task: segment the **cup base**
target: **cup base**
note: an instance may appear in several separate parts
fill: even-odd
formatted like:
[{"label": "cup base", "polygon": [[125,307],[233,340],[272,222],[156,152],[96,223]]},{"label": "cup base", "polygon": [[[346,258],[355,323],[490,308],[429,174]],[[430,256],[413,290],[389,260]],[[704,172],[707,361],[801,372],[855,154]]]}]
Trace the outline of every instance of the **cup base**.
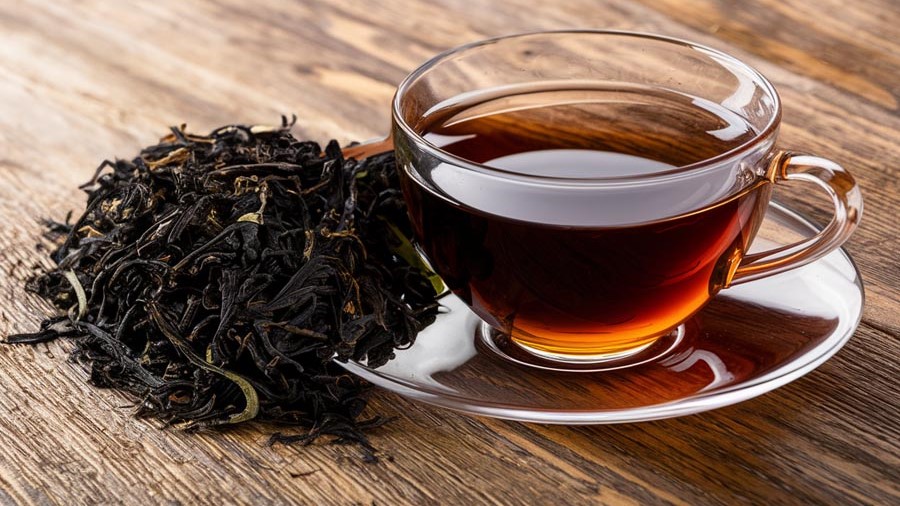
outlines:
[{"label": "cup base", "polygon": [[533,348],[515,341],[508,335],[482,322],[478,329],[479,344],[502,358],[519,364],[546,370],[566,372],[595,372],[622,369],[647,363],[659,359],[678,346],[685,336],[685,328],[683,324],[652,342],[627,351],[604,354],[584,355],[569,355],[557,354]]}]

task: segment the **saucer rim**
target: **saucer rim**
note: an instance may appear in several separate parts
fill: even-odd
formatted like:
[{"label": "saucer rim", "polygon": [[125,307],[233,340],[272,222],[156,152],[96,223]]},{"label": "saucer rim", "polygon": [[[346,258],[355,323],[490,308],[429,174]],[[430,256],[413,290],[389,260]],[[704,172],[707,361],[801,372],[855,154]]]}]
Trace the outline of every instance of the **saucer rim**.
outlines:
[{"label": "saucer rim", "polygon": [[[851,266],[855,275],[853,281],[860,293],[860,300],[855,322],[841,335],[831,336],[805,352],[763,375],[733,384],[722,389],[702,392],[661,403],[635,407],[610,409],[560,410],[549,408],[521,407],[515,404],[479,400],[477,404],[473,404],[472,398],[444,391],[436,391],[424,385],[411,383],[399,378],[386,376],[355,361],[335,363],[379,387],[414,400],[468,414],[524,422],[551,424],[590,425],[641,422],[690,415],[735,404],[769,392],[804,376],[834,356],[854,335],[861,321],[865,300],[864,286],[857,263],[844,248],[840,247],[827,256],[839,253]],[[773,199],[769,206],[788,219],[812,232],[822,230],[798,212]]]}]

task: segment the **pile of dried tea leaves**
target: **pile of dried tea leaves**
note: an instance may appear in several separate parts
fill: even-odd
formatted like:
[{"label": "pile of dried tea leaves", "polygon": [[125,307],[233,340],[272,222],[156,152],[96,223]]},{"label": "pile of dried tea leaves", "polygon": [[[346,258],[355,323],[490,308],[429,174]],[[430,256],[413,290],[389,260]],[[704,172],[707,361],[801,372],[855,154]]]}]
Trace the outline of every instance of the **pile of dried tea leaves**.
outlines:
[{"label": "pile of dried tea leaves", "polygon": [[284,120],[282,127],[225,126],[205,136],[188,134],[182,126],[131,161],[104,162],[85,188],[88,198],[84,214],[72,223],[48,223],[48,234],[59,246],[51,255],[57,267],[30,280],[28,288],[51,301],[66,313],[43,321],[40,332],[10,336],[9,343],[38,343],[66,336],[75,342],[72,358],[89,365],[92,384],[124,390],[139,397],[137,414],[189,429],[261,419],[305,427],[298,436],[273,436],[273,440],[309,442],[324,434],[363,445],[369,458],[373,457],[363,430],[381,424],[381,417],[360,420],[365,405],[365,383],[347,374],[332,360],[365,359],[373,367],[387,362],[396,348],[410,345],[418,331],[435,319],[437,285],[413,254],[407,238],[411,232],[400,193],[392,152],[359,161],[343,158],[339,145],[333,141],[323,150],[314,142],[296,140],[289,132],[291,124]]}]

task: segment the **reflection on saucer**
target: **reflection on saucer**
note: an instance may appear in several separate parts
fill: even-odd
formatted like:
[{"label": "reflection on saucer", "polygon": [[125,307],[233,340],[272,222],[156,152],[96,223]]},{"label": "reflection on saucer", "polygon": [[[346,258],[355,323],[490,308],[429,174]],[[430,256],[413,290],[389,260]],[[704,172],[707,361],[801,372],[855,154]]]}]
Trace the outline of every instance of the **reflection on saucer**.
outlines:
[{"label": "reflection on saucer", "polygon": [[400,374],[438,389],[449,390],[433,379],[433,375],[446,371],[453,371],[471,359],[477,353],[474,340],[443,339],[441,335],[450,327],[456,332],[473,333],[479,323],[477,318],[460,299],[454,296],[445,296],[440,300],[445,311],[439,316],[441,323],[429,326],[418,335],[415,345],[405,350],[397,350],[393,360],[379,368],[379,372],[390,375]]},{"label": "reflection on saucer", "polygon": [[721,358],[711,351],[701,349],[697,350],[691,348],[661,361],[660,364],[676,372],[683,372],[692,367],[699,362],[703,362],[709,368],[713,375],[713,379],[704,387],[698,391],[701,392],[717,388],[727,384],[733,383],[735,379],[735,375],[729,372],[725,363]]}]

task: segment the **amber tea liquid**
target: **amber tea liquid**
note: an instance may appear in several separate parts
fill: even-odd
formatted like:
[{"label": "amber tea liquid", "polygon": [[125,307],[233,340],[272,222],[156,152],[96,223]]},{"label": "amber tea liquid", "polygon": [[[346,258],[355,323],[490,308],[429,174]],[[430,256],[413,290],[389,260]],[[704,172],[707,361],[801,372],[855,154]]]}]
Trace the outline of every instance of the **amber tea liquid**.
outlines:
[{"label": "amber tea liquid", "polygon": [[[624,201],[594,202],[582,198],[548,204],[540,184],[516,184],[499,191],[493,189],[473,206],[464,202],[488,190],[478,184],[458,185],[438,166],[430,182],[404,176],[403,188],[420,247],[449,287],[490,324],[509,333],[514,341],[545,353],[584,356],[614,354],[644,346],[668,332],[701,307],[726,283],[764,214],[755,209],[766,202],[764,180],[735,182],[733,188],[681,187],[674,195],[709,196],[706,203],[685,213],[684,201],[634,196]],[[713,103],[699,104],[689,96],[603,90],[557,90],[492,97],[459,104],[424,119],[418,127],[425,140],[458,157],[516,174],[546,176],[559,180],[659,174],[722,154],[750,140],[756,134],[745,120]],[[669,185],[697,185],[674,178]],[[647,221],[638,218],[649,214],[664,218]]]}]

